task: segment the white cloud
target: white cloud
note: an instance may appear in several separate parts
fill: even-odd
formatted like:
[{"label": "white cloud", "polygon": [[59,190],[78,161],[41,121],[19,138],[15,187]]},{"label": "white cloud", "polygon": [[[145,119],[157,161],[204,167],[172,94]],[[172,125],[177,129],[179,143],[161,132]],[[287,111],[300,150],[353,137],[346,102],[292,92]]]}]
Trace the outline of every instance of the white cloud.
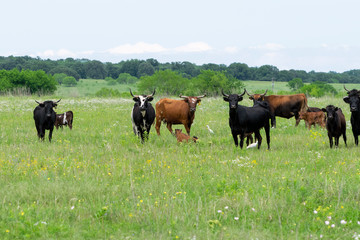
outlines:
[{"label": "white cloud", "polygon": [[125,54],[134,54],[153,53],[158,53],[166,51],[166,48],[165,48],[158,44],[151,44],[143,42],[139,42],[135,44],[128,44],[117,46],[119,47],[112,48],[106,51],[107,52],[113,54],[120,54],[118,55]]},{"label": "white cloud", "polygon": [[206,43],[204,42],[193,42],[186,45],[178,47],[177,46],[174,50],[178,52],[188,52],[186,53],[193,52],[203,52],[212,50],[212,47]]},{"label": "white cloud", "polygon": [[250,49],[261,50],[273,51],[277,51],[281,50],[285,48],[283,45],[274,43],[266,43],[266,44],[250,47]]},{"label": "white cloud", "polygon": [[236,47],[226,47],[225,50],[226,53],[232,53],[230,54],[236,53],[240,50]]}]

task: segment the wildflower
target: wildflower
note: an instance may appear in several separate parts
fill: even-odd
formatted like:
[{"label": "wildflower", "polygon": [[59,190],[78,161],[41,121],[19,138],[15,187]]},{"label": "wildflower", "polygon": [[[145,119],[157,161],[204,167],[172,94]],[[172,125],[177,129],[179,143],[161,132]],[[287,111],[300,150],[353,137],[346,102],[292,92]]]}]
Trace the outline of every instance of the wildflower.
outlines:
[{"label": "wildflower", "polygon": [[325,224],[328,225],[331,223],[329,221],[325,221]]},{"label": "wildflower", "polygon": [[8,233],[11,231],[7,229],[6,230],[5,232]]},{"label": "wildflower", "polygon": [[360,221],[357,221],[357,224],[360,225]]},{"label": "wildflower", "polygon": [[238,221],[239,219],[239,217],[234,217],[234,220]]},{"label": "wildflower", "polygon": [[219,210],[216,212],[221,213],[222,213],[222,210]]},{"label": "wildflower", "polygon": [[348,223],[344,220],[341,220],[340,222],[341,224],[345,224]]},{"label": "wildflower", "polygon": [[69,209],[73,210],[74,208],[74,206],[73,206]]},{"label": "wildflower", "polygon": [[335,228],[335,224],[332,224],[331,227],[334,228]]},{"label": "wildflower", "polygon": [[333,218],[330,216],[327,217],[329,221],[330,220]]},{"label": "wildflower", "polygon": [[227,206],[225,206],[226,211],[229,207]]},{"label": "wildflower", "polygon": [[315,215],[316,214],[319,212],[315,210],[313,211]]}]

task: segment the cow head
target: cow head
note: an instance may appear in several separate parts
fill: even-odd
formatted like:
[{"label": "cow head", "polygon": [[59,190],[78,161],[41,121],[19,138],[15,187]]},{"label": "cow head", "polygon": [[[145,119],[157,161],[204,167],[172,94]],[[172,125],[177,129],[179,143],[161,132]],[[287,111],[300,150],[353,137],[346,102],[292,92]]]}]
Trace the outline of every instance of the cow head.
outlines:
[{"label": "cow head", "polygon": [[196,109],[197,104],[201,102],[201,98],[205,97],[207,95],[205,94],[201,96],[184,96],[180,95],[179,97],[184,99],[185,102],[188,103],[189,107],[191,113],[193,113],[197,110]]},{"label": "cow head", "polygon": [[264,94],[254,94],[252,95],[247,92],[245,88],[245,91],[249,97],[250,100],[254,100],[253,101],[255,105],[256,101],[264,101],[266,93],[267,93],[267,89]]},{"label": "cow head", "polygon": [[245,93],[245,92],[239,95],[240,94],[232,94],[228,95],[223,92],[223,90],[222,89],[222,93],[224,101],[229,102],[230,111],[232,108],[232,110],[236,110],[238,106],[238,102],[243,100],[243,96]]},{"label": "cow head", "polygon": [[55,102],[53,101],[49,101],[39,102],[35,100],[35,102],[39,104],[39,106],[44,108],[45,110],[45,115],[47,118],[51,118],[53,111],[54,113],[53,108],[56,108],[57,104],[57,103],[61,101],[61,99]]},{"label": "cow head", "polygon": [[139,106],[140,110],[144,116],[146,111],[146,110],[148,107],[148,103],[152,101],[155,93],[155,88],[151,95],[133,95],[133,94],[130,88],[130,93],[133,97],[133,99]]},{"label": "cow head", "polygon": [[326,113],[327,114],[327,118],[330,120],[334,119],[336,115],[336,112],[339,108],[332,105],[328,105],[326,108],[322,108],[322,111]]},{"label": "cow head", "polygon": [[344,97],[343,99],[346,103],[350,104],[350,110],[351,112],[355,112],[360,111],[359,107],[360,101],[360,95],[359,97],[360,91],[354,89],[350,91],[347,89],[346,88],[344,84],[344,88],[347,92],[348,96]]}]

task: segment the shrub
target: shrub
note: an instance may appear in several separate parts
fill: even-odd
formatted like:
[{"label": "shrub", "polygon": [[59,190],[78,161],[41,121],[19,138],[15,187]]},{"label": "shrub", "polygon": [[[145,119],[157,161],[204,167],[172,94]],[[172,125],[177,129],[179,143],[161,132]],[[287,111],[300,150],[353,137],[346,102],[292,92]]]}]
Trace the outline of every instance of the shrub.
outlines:
[{"label": "shrub", "polygon": [[64,86],[68,87],[72,87],[77,85],[77,82],[75,78],[71,76],[67,76],[69,77],[65,77],[62,82],[64,85]]},{"label": "shrub", "polygon": [[336,89],[328,83],[316,81],[308,85],[304,85],[300,90],[300,92],[302,92],[309,96],[316,97],[321,97],[325,95],[326,94],[332,95],[336,95],[337,93]]},{"label": "shrub", "polygon": [[117,90],[106,88],[102,88],[102,89],[96,92],[95,95],[97,97],[120,97],[121,95],[121,93]]}]

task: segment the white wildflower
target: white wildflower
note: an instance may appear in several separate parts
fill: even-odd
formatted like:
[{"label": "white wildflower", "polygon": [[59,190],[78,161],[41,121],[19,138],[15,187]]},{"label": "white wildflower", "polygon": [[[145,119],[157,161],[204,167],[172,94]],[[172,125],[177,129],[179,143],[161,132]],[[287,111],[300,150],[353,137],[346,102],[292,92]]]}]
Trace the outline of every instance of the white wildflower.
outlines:
[{"label": "white wildflower", "polygon": [[69,209],[73,210],[74,208],[74,206],[73,206]]},{"label": "white wildflower", "polygon": [[344,220],[341,220],[340,222],[341,224],[345,224],[348,223]]},{"label": "white wildflower", "polygon": [[316,214],[319,212],[315,210],[313,211],[315,215]]},{"label": "white wildflower", "polygon": [[335,224],[332,224],[331,227],[334,228],[335,228]]},{"label": "white wildflower", "polygon": [[328,225],[331,223],[329,221],[325,221],[325,224]]},{"label": "white wildflower", "polygon": [[238,221],[239,219],[239,217],[234,217],[234,220]]}]

